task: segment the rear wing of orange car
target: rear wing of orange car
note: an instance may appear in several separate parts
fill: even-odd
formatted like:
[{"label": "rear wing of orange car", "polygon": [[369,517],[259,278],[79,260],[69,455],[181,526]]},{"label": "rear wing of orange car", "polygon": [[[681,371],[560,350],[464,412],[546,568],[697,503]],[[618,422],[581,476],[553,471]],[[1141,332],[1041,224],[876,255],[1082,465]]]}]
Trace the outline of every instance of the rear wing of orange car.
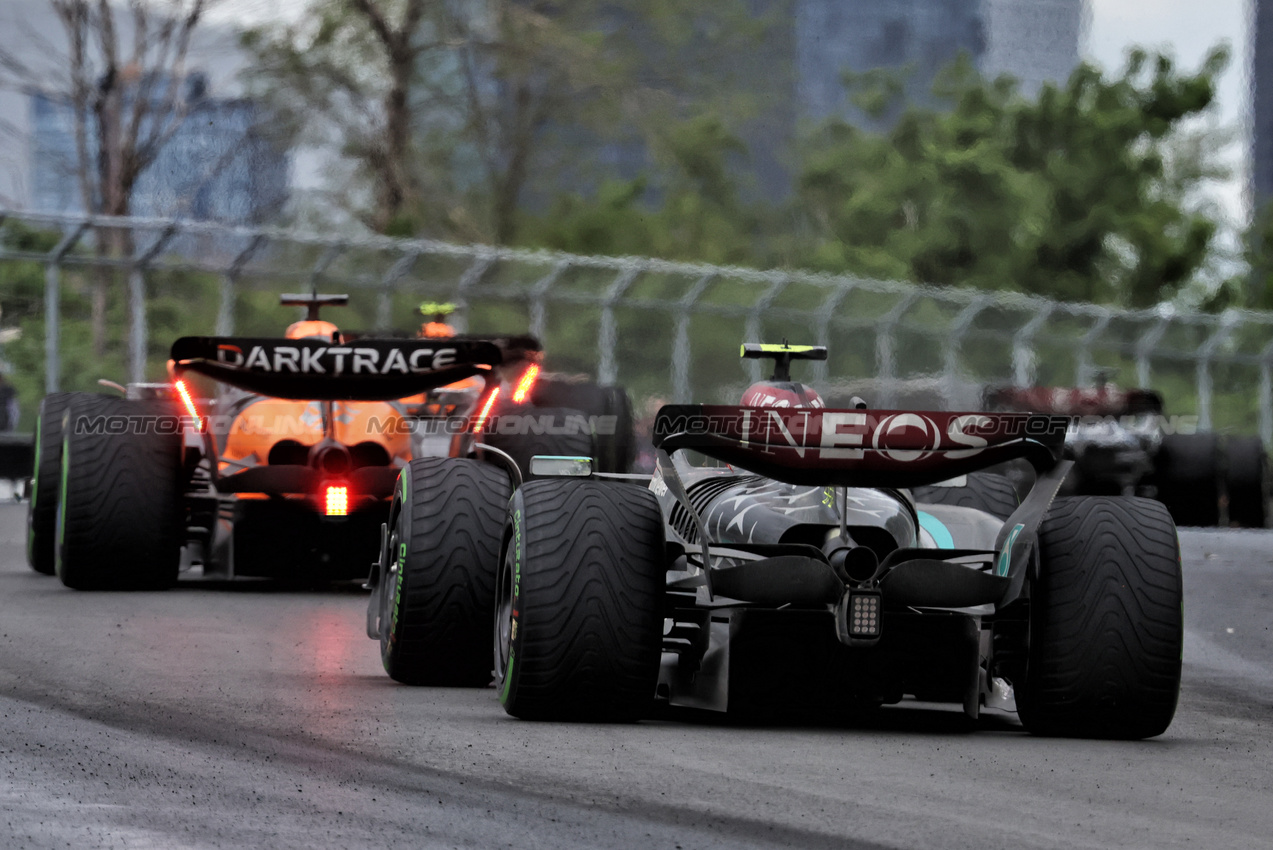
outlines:
[{"label": "rear wing of orange car", "polygon": [[1051,469],[1060,460],[1069,418],[1061,416],[1003,413],[754,407],[714,405],[675,405],[663,407],[656,416],[653,445],[668,453],[687,448],[772,479],[792,484],[873,487],[911,487],[943,481],[1008,460],[1024,458],[1039,470]]},{"label": "rear wing of orange car", "polygon": [[310,339],[211,337],[182,337],[172,344],[171,357],[176,376],[187,370],[257,394],[292,400],[374,401],[403,398],[489,371],[503,361],[501,349],[491,342],[462,340],[360,340],[347,343]]}]

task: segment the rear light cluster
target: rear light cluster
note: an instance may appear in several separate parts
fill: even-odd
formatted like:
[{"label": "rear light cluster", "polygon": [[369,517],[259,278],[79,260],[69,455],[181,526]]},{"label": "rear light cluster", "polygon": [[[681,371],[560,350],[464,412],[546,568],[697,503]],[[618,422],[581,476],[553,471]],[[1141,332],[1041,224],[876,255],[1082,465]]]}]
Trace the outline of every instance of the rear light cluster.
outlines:
[{"label": "rear light cluster", "polygon": [[512,402],[519,404],[524,403],[529,397],[531,391],[540,372],[540,368],[538,364],[531,364],[522,375],[512,395]]},{"label": "rear light cluster", "polygon": [[855,638],[875,638],[881,636],[880,621],[881,596],[874,594],[853,593],[850,597],[848,616],[849,634]]},{"label": "rear light cluster", "polygon": [[472,429],[472,433],[477,434],[481,433],[486,423],[492,409],[500,393],[500,389],[496,387],[490,393],[481,407],[478,415],[474,422]]},{"label": "rear light cluster", "polygon": [[856,647],[864,647],[876,645],[882,637],[882,596],[878,589],[850,588],[846,589],[835,609],[837,637],[845,645]]},{"label": "rear light cluster", "polygon": [[177,380],[174,385],[177,392],[190,416],[196,420],[202,426],[202,421],[188,388],[183,380]]},{"label": "rear light cluster", "polygon": [[347,485],[329,485],[325,487],[324,509],[325,515],[331,517],[341,517],[348,516],[349,508],[349,491]]}]

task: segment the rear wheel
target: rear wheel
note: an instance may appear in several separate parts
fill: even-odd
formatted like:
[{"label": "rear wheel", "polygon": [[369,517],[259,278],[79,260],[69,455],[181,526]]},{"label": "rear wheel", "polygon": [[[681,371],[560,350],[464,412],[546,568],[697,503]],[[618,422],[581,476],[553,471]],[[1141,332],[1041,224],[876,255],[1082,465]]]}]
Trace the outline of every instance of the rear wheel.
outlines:
[{"label": "rear wheel", "polygon": [[1259,437],[1235,437],[1229,439],[1227,445],[1227,466],[1226,483],[1229,521],[1245,528],[1262,528],[1266,526],[1269,497],[1269,480],[1268,459],[1262,441]]},{"label": "rear wheel", "polygon": [[61,459],[62,481],[56,523],[55,572],[66,586],[78,589],[156,589],[171,585],[178,575],[184,516],[182,497],[180,419],[170,403],[131,400],[84,393],[72,399],[64,414]]},{"label": "rear wheel", "polygon": [[636,443],[633,408],[630,397],[621,386],[599,387],[602,399],[595,437],[599,471],[625,473],[630,472],[636,455]]},{"label": "rear wheel", "polygon": [[1160,735],[1171,723],[1179,696],[1183,639],[1182,579],[1176,528],[1162,503],[1140,498],[1083,497],[1056,499],[1046,516],[1039,532],[1040,576],[1030,587],[1029,645],[1023,683],[1018,684],[1016,695],[1019,714],[1025,728],[1034,734],[1102,738],[1137,739]]},{"label": "rear wheel", "polygon": [[576,383],[557,380],[544,380],[538,384],[533,394],[534,402],[539,405],[567,408],[582,413],[595,427],[593,454],[599,472],[629,472],[636,454],[636,439],[632,403],[625,389],[619,386],[604,386],[589,381]]},{"label": "rear wheel", "polygon": [[34,438],[35,454],[28,508],[27,529],[27,557],[29,565],[37,572],[48,575],[55,574],[55,545],[57,509],[60,497],[62,425],[63,413],[75,393],[58,392],[49,394],[41,401]]},{"label": "rear wheel", "polygon": [[1166,435],[1154,459],[1155,469],[1153,478],[1157,491],[1157,499],[1165,505],[1178,526],[1213,526],[1218,524],[1220,516],[1221,469],[1218,437],[1214,433]]},{"label": "rear wheel", "polygon": [[487,686],[492,679],[494,587],[501,533],[512,487],[506,472],[493,465],[476,460],[455,458],[424,458],[411,461],[400,473],[389,525],[388,560],[381,596],[379,627],[382,660],[387,673],[397,681],[413,685]]},{"label": "rear wheel", "polygon": [[[510,455],[518,465],[524,479],[529,478],[529,460],[536,455],[578,456],[593,457],[595,446],[587,415],[577,409],[525,407],[511,409],[501,415],[499,428],[508,430],[489,433],[484,438],[485,443]],[[512,428],[503,423],[512,423]]]},{"label": "rear wheel", "polygon": [[1001,475],[983,472],[974,472],[967,475],[966,485],[958,487],[924,486],[913,488],[912,493],[917,503],[949,505],[974,508],[1006,520],[1018,508],[1019,502],[1016,488],[1008,478]]},{"label": "rear wheel", "polygon": [[666,570],[662,514],[652,492],[631,485],[582,480],[547,479],[527,483],[515,493],[506,527],[497,593],[496,684],[505,711],[520,718],[546,720],[635,721],[649,713],[655,693],[662,642],[663,602]]}]

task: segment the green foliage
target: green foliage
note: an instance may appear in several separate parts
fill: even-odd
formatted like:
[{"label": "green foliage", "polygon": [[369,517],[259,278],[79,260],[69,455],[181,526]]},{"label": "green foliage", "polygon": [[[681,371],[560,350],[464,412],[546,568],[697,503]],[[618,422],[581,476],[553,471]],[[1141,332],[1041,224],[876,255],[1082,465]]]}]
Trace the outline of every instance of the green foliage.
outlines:
[{"label": "green foliage", "polygon": [[[830,121],[807,142],[798,198],[811,233],[810,263],[819,268],[943,284],[1019,290],[1064,299],[1143,306],[1172,296],[1205,263],[1215,230],[1214,221],[1189,207],[1190,193],[1218,171],[1201,149],[1179,145],[1185,121],[1205,111],[1214,100],[1215,78],[1227,62],[1227,52],[1216,48],[1194,75],[1179,72],[1168,57],[1134,51],[1120,77],[1108,79],[1092,66],[1080,65],[1063,87],[1045,86],[1035,102],[1020,98],[1010,80],[983,81],[963,58],[939,77],[934,92],[949,104],[946,110],[905,107],[891,130],[881,136],[863,132],[841,121]],[[883,113],[892,90],[871,79],[859,104]]]},{"label": "green foliage", "polygon": [[984,80],[964,57],[940,74],[933,89],[941,108],[906,105],[902,74],[878,71],[848,77],[855,104],[873,117],[894,116],[889,131],[875,134],[835,118],[810,131],[800,150],[797,191],[788,204],[743,203],[746,192],[738,177],[746,153],[727,121],[709,112],[671,125],[659,135],[653,167],[636,179],[605,181],[592,193],[565,192],[540,216],[527,216],[520,242],[586,253],[635,254],[756,266],[785,265],[942,285],[1021,291],[1060,299],[1142,306],[1177,296],[1211,263],[1216,223],[1198,207],[1198,188],[1225,173],[1212,159],[1212,139],[1190,128],[1189,121],[1207,110],[1228,54],[1217,48],[1195,73],[1180,72],[1165,56],[1133,51],[1122,73],[1109,78],[1090,66],[1080,66],[1063,86],[1045,86],[1036,101],[1023,99],[1010,79]]},{"label": "green foliage", "polygon": [[[60,277],[60,389],[78,391],[99,391],[99,378],[124,383],[128,378],[128,332],[130,317],[126,298],[127,282],[124,273],[113,274],[109,281],[106,319],[108,331],[106,353],[100,357],[93,354],[90,329],[92,288],[96,280],[88,265],[63,264]],[[45,265],[38,261],[0,260],[0,306],[4,328],[19,328],[21,336],[0,348],[0,356],[12,368],[8,377],[17,390],[22,414],[18,430],[32,430],[38,405],[46,389],[45,364]],[[172,341],[181,335],[211,333],[217,310],[220,281],[213,275],[188,271],[176,272],[155,270],[146,275],[147,289],[148,337],[146,379],[163,380],[166,375],[166,362]],[[6,248],[34,253],[47,253],[57,244],[60,234],[30,229],[10,220],[0,234]]]},{"label": "green foliage", "polygon": [[746,148],[718,116],[706,115],[670,127],[658,141],[657,153],[662,164],[657,185],[645,177],[603,183],[591,199],[577,192],[560,196],[546,215],[525,217],[522,240],[527,244],[584,254],[647,255],[670,259],[728,264],[757,262],[764,258],[756,243],[763,238],[762,211],[742,201],[730,158],[746,156]]}]

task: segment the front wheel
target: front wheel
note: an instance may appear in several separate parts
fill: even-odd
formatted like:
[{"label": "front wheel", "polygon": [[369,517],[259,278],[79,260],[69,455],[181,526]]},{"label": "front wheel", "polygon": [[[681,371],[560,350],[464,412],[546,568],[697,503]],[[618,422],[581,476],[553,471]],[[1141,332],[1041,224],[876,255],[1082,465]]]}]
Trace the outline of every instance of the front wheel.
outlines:
[{"label": "front wheel", "polygon": [[649,713],[656,688],[661,650],[666,569],[662,513],[652,492],[636,486],[584,480],[546,479],[528,482],[514,494],[505,531],[497,594],[496,627],[496,687],[506,712],[523,719],[633,722]]},{"label": "front wheel", "polygon": [[1028,649],[1024,680],[1016,689],[1018,711],[1024,727],[1034,734],[1097,738],[1140,739],[1162,734],[1172,722],[1180,689],[1183,640],[1182,580],[1179,547],[1174,523],[1163,504],[1144,498],[1078,497],[1055,500],[1039,531],[1039,577],[1031,583]]},{"label": "front wheel", "polygon": [[405,684],[483,687],[491,682],[491,669],[495,575],[501,534],[511,488],[506,471],[478,460],[455,458],[424,458],[411,461],[400,474],[391,512],[384,578],[379,589],[381,605],[378,626],[383,666],[390,677]]}]

